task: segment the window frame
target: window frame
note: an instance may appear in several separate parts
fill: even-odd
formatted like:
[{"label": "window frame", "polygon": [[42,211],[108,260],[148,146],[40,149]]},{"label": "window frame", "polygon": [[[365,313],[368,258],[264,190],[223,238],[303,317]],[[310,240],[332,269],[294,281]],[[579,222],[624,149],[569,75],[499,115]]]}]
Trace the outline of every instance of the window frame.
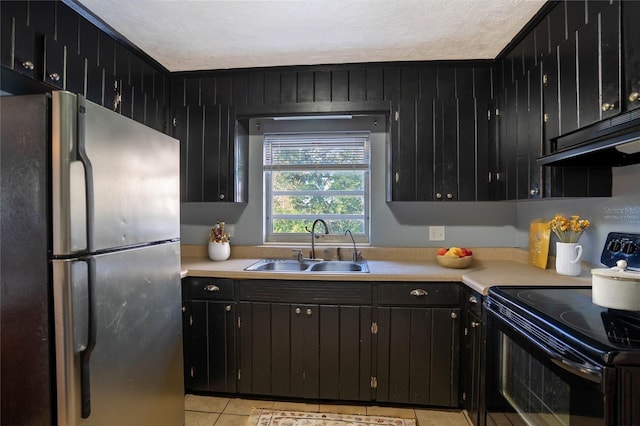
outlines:
[{"label": "window frame", "polygon": [[[323,132],[313,131],[291,133],[283,132],[271,132],[263,134],[262,149],[263,156],[262,161],[264,189],[264,239],[266,243],[309,243],[310,236],[308,232],[298,233],[273,233],[273,222],[277,217],[273,213],[272,171],[300,171],[329,170],[333,171],[348,170],[359,170],[363,172],[363,191],[335,191],[335,195],[363,195],[363,214],[355,217],[364,221],[364,233],[353,233],[354,240],[360,244],[368,244],[370,240],[371,177],[371,159],[372,153],[371,140],[371,131],[331,131]],[[265,164],[265,146],[267,139],[280,138],[288,138],[295,140],[296,136],[299,140],[303,138],[312,139],[328,139],[361,138],[366,139],[364,143],[366,165],[335,164],[330,167],[325,167],[316,165],[298,166],[280,166],[274,167]],[[322,234],[322,238],[316,241],[317,244],[328,243],[351,243],[351,237],[338,233],[323,234],[325,229],[316,227],[317,234]],[[343,215],[327,213],[309,215],[303,214],[290,216],[295,219],[308,219],[310,223],[317,219],[322,219],[328,222],[333,219],[346,217]],[[290,191],[297,195],[316,194],[318,191]],[[289,191],[278,192],[278,195],[285,195]]]}]

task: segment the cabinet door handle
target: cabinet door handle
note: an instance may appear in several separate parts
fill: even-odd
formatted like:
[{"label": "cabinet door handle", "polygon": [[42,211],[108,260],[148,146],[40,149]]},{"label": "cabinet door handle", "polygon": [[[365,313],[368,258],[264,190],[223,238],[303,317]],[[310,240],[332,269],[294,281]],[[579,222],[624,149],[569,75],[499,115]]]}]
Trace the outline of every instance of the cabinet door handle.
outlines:
[{"label": "cabinet door handle", "polygon": [[478,299],[474,296],[470,296],[468,300],[470,303],[474,304],[478,304]]},{"label": "cabinet door handle", "polygon": [[212,292],[216,292],[220,290],[221,289],[217,286],[212,284],[211,285],[207,285],[204,289],[205,291]]},{"label": "cabinet door handle", "polygon": [[307,316],[311,316],[312,314],[312,309],[308,308],[306,311]]},{"label": "cabinet door handle", "polygon": [[448,198],[446,199],[451,199],[453,198],[453,194],[451,193],[447,193],[446,197]]},{"label": "cabinet door handle", "polygon": [[301,314],[301,308],[297,307],[295,310],[295,312],[297,315]]},{"label": "cabinet door handle", "polygon": [[636,92],[633,92],[629,94],[628,98],[629,102],[633,102],[637,101],[640,97],[640,93]]},{"label": "cabinet door handle", "polygon": [[231,305],[227,305],[225,308],[226,313],[227,312],[230,312],[232,309]]},{"label": "cabinet door handle", "polygon": [[428,293],[426,290],[420,289],[415,289],[411,291],[410,290],[410,295],[417,297],[423,297],[428,295]]},{"label": "cabinet door handle", "polygon": [[33,62],[31,61],[25,61],[20,64],[27,70],[33,70],[34,68],[35,67]]},{"label": "cabinet door handle", "polygon": [[395,183],[399,183],[400,175],[399,177],[399,172],[396,172],[395,175]]},{"label": "cabinet door handle", "polygon": [[49,74],[49,78],[53,81],[59,81],[61,77],[60,78],[60,74],[54,72],[54,73]]},{"label": "cabinet door handle", "polygon": [[436,197],[437,199],[441,199],[442,198],[442,194],[440,193],[436,193]]},{"label": "cabinet door handle", "polygon": [[476,328],[480,326],[481,324],[480,322],[472,321],[471,323],[471,327],[474,328]]}]

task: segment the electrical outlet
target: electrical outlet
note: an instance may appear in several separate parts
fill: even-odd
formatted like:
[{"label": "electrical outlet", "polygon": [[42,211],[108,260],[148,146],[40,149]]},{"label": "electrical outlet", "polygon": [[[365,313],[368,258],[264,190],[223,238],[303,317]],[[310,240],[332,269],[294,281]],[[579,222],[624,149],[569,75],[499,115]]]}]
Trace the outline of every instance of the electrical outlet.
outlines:
[{"label": "electrical outlet", "polygon": [[432,241],[444,241],[445,239],[445,227],[443,226],[429,226],[429,240]]}]

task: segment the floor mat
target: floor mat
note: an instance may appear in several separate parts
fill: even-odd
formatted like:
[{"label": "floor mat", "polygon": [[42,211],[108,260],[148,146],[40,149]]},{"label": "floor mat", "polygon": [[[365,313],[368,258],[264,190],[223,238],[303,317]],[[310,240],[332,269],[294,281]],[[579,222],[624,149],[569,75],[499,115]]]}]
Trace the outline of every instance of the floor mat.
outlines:
[{"label": "floor mat", "polygon": [[330,413],[308,412],[298,411],[263,409],[256,409],[249,418],[248,426],[369,426],[373,425],[380,426],[416,426],[416,420],[412,418],[405,418],[378,416],[356,415],[350,415]]}]

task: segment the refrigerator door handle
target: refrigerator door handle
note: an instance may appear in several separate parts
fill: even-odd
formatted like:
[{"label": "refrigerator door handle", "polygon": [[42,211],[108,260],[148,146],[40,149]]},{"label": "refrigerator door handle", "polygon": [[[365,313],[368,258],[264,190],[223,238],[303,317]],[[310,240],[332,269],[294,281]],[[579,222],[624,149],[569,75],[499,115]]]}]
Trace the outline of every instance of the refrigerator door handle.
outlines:
[{"label": "refrigerator door handle", "polygon": [[87,334],[86,347],[80,353],[81,411],[82,418],[88,418],[91,413],[90,369],[90,357],[96,343],[96,320],[95,297],[94,290],[96,279],[96,262],[94,258],[86,259],[88,266],[87,295],[88,300],[87,307]]},{"label": "refrigerator door handle", "polygon": [[92,164],[86,151],[86,99],[82,96],[78,96],[77,100],[78,104],[77,133],[77,155],[84,167],[84,171],[86,198],[86,234],[87,252],[95,252],[94,229],[94,184]]}]

